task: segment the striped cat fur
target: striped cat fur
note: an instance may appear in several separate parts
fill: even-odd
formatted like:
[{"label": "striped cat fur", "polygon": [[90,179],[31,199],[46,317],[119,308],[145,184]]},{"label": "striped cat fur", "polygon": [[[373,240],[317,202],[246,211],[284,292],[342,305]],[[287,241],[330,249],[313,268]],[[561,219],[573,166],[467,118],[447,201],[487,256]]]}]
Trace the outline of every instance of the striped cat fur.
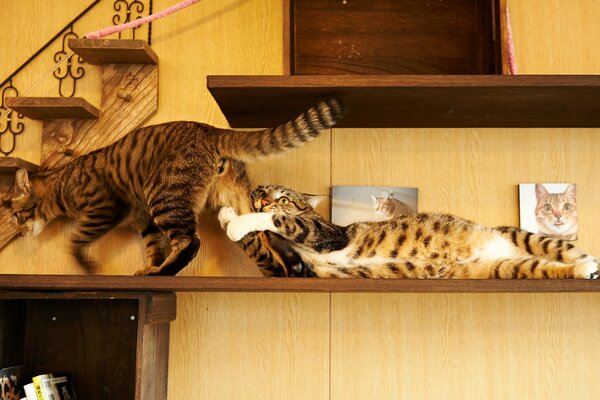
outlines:
[{"label": "striped cat fur", "polygon": [[[61,167],[28,175],[26,170],[17,170],[14,195],[8,204],[19,224],[26,227],[31,234],[39,234],[47,222],[63,215],[77,222],[71,237],[71,247],[76,260],[90,273],[97,271],[97,265],[87,254],[88,245],[119,224],[125,223],[140,231],[146,246],[146,265],[135,274],[146,275],[175,275],[195,257],[200,245],[197,229],[197,214],[206,207],[217,209],[227,205],[242,213],[253,211],[249,195],[251,189],[244,162],[279,153],[300,146],[316,137],[324,130],[333,126],[342,114],[341,103],[332,98],[307,111],[294,120],[275,128],[258,131],[240,131],[218,128],[198,122],[171,122],[137,129],[111,145],[81,156]],[[256,234],[246,241],[261,241]]]},{"label": "striped cat fur", "polygon": [[314,274],[319,277],[395,278],[482,279],[490,278],[511,279],[573,278],[594,279],[598,278],[598,264],[595,258],[585,253],[569,242],[541,236],[508,226],[491,228],[449,214],[429,213],[412,213],[398,216],[388,221],[355,223],[344,227],[330,223],[314,211],[310,196],[279,186],[272,185],[257,188],[253,193],[254,213],[239,215],[233,208],[222,208],[219,213],[219,219],[231,240],[238,241],[250,233],[258,231],[270,231],[287,240]]}]

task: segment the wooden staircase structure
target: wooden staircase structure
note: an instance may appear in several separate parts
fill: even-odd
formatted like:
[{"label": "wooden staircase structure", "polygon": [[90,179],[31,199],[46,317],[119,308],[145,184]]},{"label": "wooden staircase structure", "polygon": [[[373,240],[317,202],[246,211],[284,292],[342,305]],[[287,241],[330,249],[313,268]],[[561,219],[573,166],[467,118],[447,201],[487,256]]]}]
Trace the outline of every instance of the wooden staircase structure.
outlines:
[{"label": "wooden staircase structure", "polygon": [[[69,39],[69,45],[72,50],[90,64],[102,66],[102,92],[100,108],[96,108],[85,99],[76,97],[19,97],[7,98],[6,106],[26,117],[43,121],[41,167],[45,169],[61,166],[78,156],[111,144],[142,124],[158,110],[158,57],[143,40],[102,39],[94,40],[84,39]],[[9,199],[13,191],[15,170],[22,168],[34,173],[39,167],[18,158],[4,157],[0,159],[0,200]],[[3,204],[0,208],[0,249],[13,239],[21,234],[21,230],[12,217],[8,209]]]}]

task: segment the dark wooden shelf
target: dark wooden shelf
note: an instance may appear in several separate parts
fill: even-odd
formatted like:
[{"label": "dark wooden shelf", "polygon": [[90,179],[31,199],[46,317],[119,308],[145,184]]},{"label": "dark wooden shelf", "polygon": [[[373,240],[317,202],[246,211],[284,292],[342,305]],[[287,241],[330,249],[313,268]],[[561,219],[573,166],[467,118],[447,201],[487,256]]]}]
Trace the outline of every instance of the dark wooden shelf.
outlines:
[{"label": "dark wooden shelf", "polygon": [[347,114],[338,127],[531,127],[600,127],[600,75],[361,75],[344,75],[340,76],[208,76],[207,85],[232,127],[243,128],[270,127],[288,121],[320,100],[332,96],[342,99],[347,109]]},{"label": "dark wooden shelf", "polygon": [[145,41],[132,39],[69,39],[68,45],[73,51],[84,59],[88,63],[98,65],[107,63],[128,64],[158,64],[158,57]]},{"label": "dark wooden shelf", "polygon": [[24,169],[30,172],[35,172],[39,170],[39,166],[24,160],[18,158],[8,157],[0,157],[0,174],[13,173],[19,169]]},{"label": "dark wooden shelf", "polygon": [[6,106],[11,109],[27,117],[40,120],[55,119],[94,119],[99,117],[99,110],[83,98],[73,97],[8,97],[6,100]]},{"label": "dark wooden shelf", "polygon": [[0,274],[0,290],[55,291],[112,291],[197,292],[404,292],[408,293],[451,292],[463,293],[470,292],[600,292],[600,280],[424,280],[402,279],[332,279],[286,278],[222,277],[159,277],[87,275],[22,275]]}]

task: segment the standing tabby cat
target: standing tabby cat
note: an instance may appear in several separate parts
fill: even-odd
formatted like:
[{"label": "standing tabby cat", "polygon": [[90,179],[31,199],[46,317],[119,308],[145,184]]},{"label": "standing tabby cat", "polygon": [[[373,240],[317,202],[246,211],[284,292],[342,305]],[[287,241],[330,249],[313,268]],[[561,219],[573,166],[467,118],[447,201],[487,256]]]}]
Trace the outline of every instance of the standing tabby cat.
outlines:
[{"label": "standing tabby cat", "polygon": [[537,235],[511,227],[489,228],[451,215],[432,213],[411,213],[387,221],[355,223],[343,228],[328,222],[315,212],[307,196],[279,186],[260,187],[253,193],[255,213],[239,215],[231,208],[226,207],[220,210],[219,219],[231,240],[238,241],[250,232],[261,231],[274,232],[290,242],[305,263],[320,277],[423,278],[575,278],[594,279],[598,277],[598,265],[594,257],[588,255],[567,242]]},{"label": "standing tabby cat", "polygon": [[576,186],[570,183],[563,193],[549,193],[544,186],[540,184],[535,184],[536,200],[536,205],[535,214],[538,227],[538,234],[550,237],[569,240],[576,240],[578,231],[576,193]]},{"label": "standing tabby cat", "polygon": [[252,208],[248,195],[250,188],[243,161],[250,160],[291,149],[315,138],[324,129],[331,127],[341,115],[340,104],[332,99],[309,110],[293,121],[272,129],[249,132],[222,129],[195,122],[173,122],[137,129],[113,144],[82,156],[59,168],[28,175],[25,170],[17,170],[15,194],[9,205],[20,224],[25,224],[33,235],[40,233],[46,223],[60,216],[66,216],[78,222],[71,239],[72,250],[78,262],[89,272],[93,272],[96,264],[85,255],[88,245],[117,225],[124,221],[140,231],[146,245],[147,260],[146,267],[135,274],[150,275],[174,275],[189,263],[196,254],[200,245],[196,225],[196,215],[207,205],[215,208],[230,206],[241,212],[250,212]]}]

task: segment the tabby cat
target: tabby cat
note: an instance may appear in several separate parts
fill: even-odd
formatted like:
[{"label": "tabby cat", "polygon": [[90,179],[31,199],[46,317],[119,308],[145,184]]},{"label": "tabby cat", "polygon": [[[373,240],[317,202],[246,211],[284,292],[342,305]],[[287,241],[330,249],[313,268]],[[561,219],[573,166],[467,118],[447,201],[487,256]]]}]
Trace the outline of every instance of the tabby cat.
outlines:
[{"label": "tabby cat", "polygon": [[276,128],[249,132],[222,129],[196,122],[172,122],[136,129],[115,143],[77,158],[61,167],[28,175],[26,170],[17,170],[15,194],[8,204],[20,224],[26,226],[33,235],[39,234],[46,223],[61,215],[76,220],[76,227],[71,239],[72,251],[78,262],[89,272],[95,272],[96,264],[87,255],[87,246],[120,223],[126,223],[140,231],[146,246],[146,267],[135,274],[152,275],[175,275],[194,258],[201,244],[197,234],[196,216],[206,205],[216,209],[228,205],[242,213],[252,211],[249,195],[251,189],[243,161],[259,158],[297,147],[315,138],[324,129],[331,127],[341,116],[341,105],[336,99],[330,99],[307,111],[294,120]]},{"label": "tabby cat", "polygon": [[407,204],[395,198],[384,191],[380,197],[371,196],[374,206],[374,210],[377,215],[381,215],[387,218],[394,218],[404,214],[411,213],[415,211]]},{"label": "tabby cat", "polygon": [[576,240],[578,231],[576,193],[576,186],[570,183],[563,193],[549,193],[544,186],[540,184],[535,184],[536,200],[536,205],[535,214],[538,227],[538,234],[550,237],[569,240]]},{"label": "tabby cat", "polygon": [[406,278],[573,278],[594,279],[598,277],[598,265],[595,258],[586,254],[568,242],[537,235],[512,227],[489,228],[449,214],[423,213],[405,214],[387,221],[354,223],[344,227],[327,222],[315,212],[310,197],[280,186],[262,186],[253,191],[253,201],[256,212],[240,215],[230,207],[221,208],[218,218],[232,241],[239,241],[249,233],[257,231],[271,231],[289,241],[305,263],[319,277]]}]

